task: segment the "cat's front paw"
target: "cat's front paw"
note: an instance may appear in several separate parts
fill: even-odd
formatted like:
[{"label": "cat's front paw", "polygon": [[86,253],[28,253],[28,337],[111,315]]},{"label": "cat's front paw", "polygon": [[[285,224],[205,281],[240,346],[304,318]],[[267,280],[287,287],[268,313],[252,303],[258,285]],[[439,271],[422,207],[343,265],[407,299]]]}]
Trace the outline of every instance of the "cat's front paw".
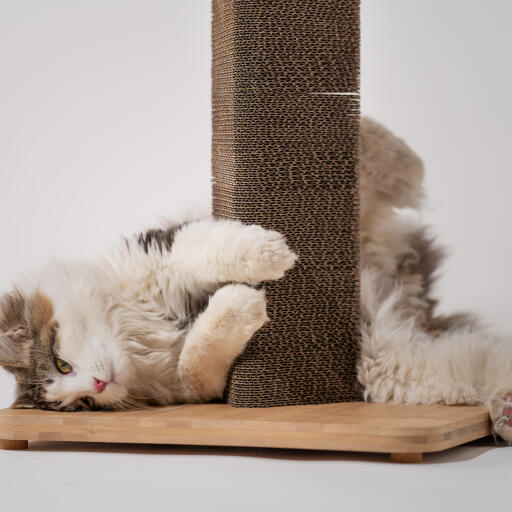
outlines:
[{"label": "cat's front paw", "polygon": [[282,278],[287,270],[293,267],[298,257],[288,246],[284,237],[281,233],[271,230],[266,230],[259,226],[254,225],[249,227],[252,235],[252,242],[246,258],[249,281],[254,284],[264,281],[275,280]]},{"label": "cat's front paw", "polygon": [[208,310],[217,313],[216,325],[225,331],[224,337],[235,340],[243,345],[249,340],[256,331],[269,321],[266,310],[266,306],[265,291],[252,288],[246,285],[239,284],[225,285],[217,291],[212,298],[209,305]]},{"label": "cat's front paw", "polygon": [[493,431],[506,441],[510,445],[512,445],[512,392],[506,395],[505,400],[498,400],[492,403],[490,407],[490,415],[493,427]]}]

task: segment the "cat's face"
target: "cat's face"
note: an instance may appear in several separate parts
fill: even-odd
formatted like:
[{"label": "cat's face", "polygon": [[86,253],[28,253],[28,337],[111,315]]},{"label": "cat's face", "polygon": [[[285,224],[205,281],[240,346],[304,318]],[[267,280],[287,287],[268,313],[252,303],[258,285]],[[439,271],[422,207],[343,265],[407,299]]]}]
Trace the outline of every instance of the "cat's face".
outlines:
[{"label": "cat's face", "polygon": [[28,297],[17,291],[0,299],[0,364],[15,375],[18,384],[16,401],[13,408],[40,408],[58,410],[83,410],[113,408],[123,408],[128,396],[126,379],[125,356],[121,351],[110,328],[102,319],[105,315],[93,301],[76,303],[70,297],[55,304],[46,294],[36,291]]}]

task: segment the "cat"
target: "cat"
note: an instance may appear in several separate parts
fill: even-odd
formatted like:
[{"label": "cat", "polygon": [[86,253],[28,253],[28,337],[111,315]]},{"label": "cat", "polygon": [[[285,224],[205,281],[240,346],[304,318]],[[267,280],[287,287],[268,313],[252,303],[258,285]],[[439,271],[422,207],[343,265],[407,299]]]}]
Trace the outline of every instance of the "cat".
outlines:
[{"label": "cat", "polygon": [[232,362],[238,357],[253,334],[267,322],[265,292],[252,286],[262,282],[281,278],[297,259],[280,233],[254,225],[248,226],[236,221],[203,219],[160,230],[153,230],[125,242],[112,253],[94,262],[51,264],[36,276],[19,285],[15,291],[3,296],[0,305],[0,362],[17,379],[17,397],[13,407],[61,410],[126,409],[149,405],[162,405],[183,402],[205,402],[221,398]]},{"label": "cat", "polygon": [[360,222],[361,258],[361,348],[358,366],[358,380],[364,390],[362,398],[376,402],[419,404],[450,404],[488,405],[494,431],[510,444],[512,440],[512,340],[501,338],[481,326],[477,318],[469,314],[437,315],[435,311],[437,302],[432,296],[432,288],[443,257],[443,251],[417,216],[403,215],[400,209],[419,210],[424,197],[423,186],[424,167],[422,161],[403,141],[382,125],[368,118],[362,118],[360,135],[360,185],[361,215]]},{"label": "cat", "polygon": [[[298,260],[281,233],[236,222],[209,218],[149,231],[123,242],[119,248],[94,262],[50,264],[34,277],[23,282],[0,299],[0,364],[17,377],[17,397],[12,407],[63,410],[126,409],[183,402],[204,402],[222,398],[230,366],[256,331],[268,321],[264,290],[253,287],[264,281],[280,279]],[[368,401],[421,404],[488,404],[495,431],[508,442],[512,442],[512,344],[487,332],[471,315],[438,316],[435,312],[436,302],[430,294],[443,254],[421,222],[401,215],[400,208],[419,209],[423,196],[423,162],[405,143],[376,121],[362,117],[360,131],[361,342],[357,377],[364,390],[362,397]]]}]

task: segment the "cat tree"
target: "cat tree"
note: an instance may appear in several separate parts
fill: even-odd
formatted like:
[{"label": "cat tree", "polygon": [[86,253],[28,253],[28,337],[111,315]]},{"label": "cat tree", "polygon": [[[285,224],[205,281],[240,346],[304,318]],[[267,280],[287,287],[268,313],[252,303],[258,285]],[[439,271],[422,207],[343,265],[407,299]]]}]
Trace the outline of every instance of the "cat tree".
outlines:
[{"label": "cat tree", "polygon": [[359,109],[359,0],[213,0],[213,214],[282,231],[300,258],[298,264],[283,280],[266,285],[271,322],[256,335],[242,355],[234,364],[226,391],[226,404],[184,405],[149,411],[66,413],[11,409],[0,411],[0,447],[20,450],[33,440],[185,444],[390,452],[395,461],[419,461],[423,452],[440,451],[490,434],[487,409],[479,407],[411,406],[359,403],[355,367],[357,357],[359,309],[358,286],[358,204],[357,165]]}]

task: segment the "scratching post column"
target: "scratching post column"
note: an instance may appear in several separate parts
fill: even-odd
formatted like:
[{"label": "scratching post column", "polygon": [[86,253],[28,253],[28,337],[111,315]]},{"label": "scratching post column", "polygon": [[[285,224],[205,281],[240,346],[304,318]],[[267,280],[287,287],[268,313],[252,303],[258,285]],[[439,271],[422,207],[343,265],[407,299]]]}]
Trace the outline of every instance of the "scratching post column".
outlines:
[{"label": "scratching post column", "polygon": [[356,169],[358,150],[359,104],[359,0],[213,0],[213,210],[215,216],[259,224],[284,233],[290,245],[299,255],[298,265],[280,282],[266,284],[270,322],[259,331],[233,367],[226,392],[227,402],[235,406],[259,407],[357,400],[355,371],[359,314],[358,277],[358,183]]}]

